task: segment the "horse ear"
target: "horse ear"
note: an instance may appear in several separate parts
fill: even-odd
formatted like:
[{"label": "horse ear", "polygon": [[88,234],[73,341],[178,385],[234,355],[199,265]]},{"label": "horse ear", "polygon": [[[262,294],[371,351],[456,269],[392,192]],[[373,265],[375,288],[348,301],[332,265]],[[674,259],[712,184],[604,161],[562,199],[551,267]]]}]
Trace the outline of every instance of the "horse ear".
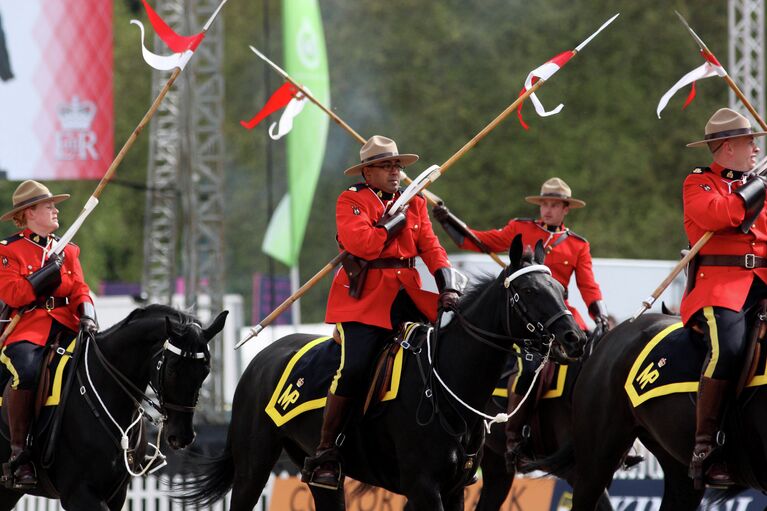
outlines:
[{"label": "horse ear", "polygon": [[542,240],[537,240],[534,251],[534,261],[538,264],[543,264],[545,259],[545,252]]},{"label": "horse ear", "polygon": [[521,234],[517,234],[514,238],[511,244],[509,253],[510,265],[511,267],[516,268],[520,266],[522,256],[523,252],[523,247],[522,238]]},{"label": "horse ear", "polygon": [[207,342],[209,341],[223,329],[227,316],[229,312],[225,310],[220,313],[210,325],[209,327],[203,330],[203,335]]}]

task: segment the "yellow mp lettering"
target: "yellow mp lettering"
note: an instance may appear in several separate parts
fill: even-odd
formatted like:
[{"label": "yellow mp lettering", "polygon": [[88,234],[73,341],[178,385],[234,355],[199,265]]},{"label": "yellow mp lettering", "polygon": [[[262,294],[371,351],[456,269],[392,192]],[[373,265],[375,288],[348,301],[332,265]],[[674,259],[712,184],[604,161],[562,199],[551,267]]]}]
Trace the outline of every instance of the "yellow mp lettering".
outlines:
[{"label": "yellow mp lettering", "polygon": [[653,370],[654,363],[651,362],[638,376],[635,380],[640,383],[640,388],[644,391],[645,386],[656,381],[659,376],[659,371],[656,369]]},{"label": "yellow mp lettering", "polygon": [[300,394],[298,390],[294,390],[291,383],[283,392],[278,400],[278,404],[285,410],[290,405],[294,403],[298,400]]}]

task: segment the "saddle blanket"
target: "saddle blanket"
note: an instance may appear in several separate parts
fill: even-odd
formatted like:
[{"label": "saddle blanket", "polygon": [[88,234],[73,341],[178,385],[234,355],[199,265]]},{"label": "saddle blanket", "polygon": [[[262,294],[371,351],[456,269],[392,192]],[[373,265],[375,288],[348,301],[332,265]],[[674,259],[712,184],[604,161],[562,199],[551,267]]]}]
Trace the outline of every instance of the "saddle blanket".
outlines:
[{"label": "saddle blanket", "polygon": [[[324,408],[326,403],[328,390],[340,364],[341,348],[331,337],[320,337],[310,341],[294,354],[287,364],[267,405],[265,411],[279,428],[295,417],[307,411]],[[387,389],[381,401],[387,401],[395,399],[398,393],[403,361],[403,350],[399,349],[395,357],[391,378]]]},{"label": "saddle blanket", "polygon": [[[541,394],[540,399],[553,399],[561,397],[563,395],[567,376],[568,366],[548,362],[554,366],[554,373],[550,379],[546,391]],[[509,378],[515,377],[517,373],[517,359],[511,357],[504,371],[493,392],[493,398],[502,398],[495,401],[501,406],[505,408],[505,403],[508,398],[508,382]],[[543,375],[543,371],[539,376],[539,378]]]},{"label": "saddle blanket", "polygon": [[[690,329],[684,328],[681,321],[670,325],[655,335],[637,356],[627,376],[624,387],[634,408],[653,398],[676,393],[686,393],[697,392],[701,370],[707,351],[707,347],[699,334],[693,333]],[[755,373],[745,387],[754,387],[767,384],[767,360],[765,356],[767,350],[761,349]]]},{"label": "saddle blanket", "polygon": [[[65,369],[70,360],[75,347],[77,338],[76,337],[67,344],[63,342],[56,352],[52,355],[47,368],[49,372],[48,387],[45,391],[46,395],[42,405],[48,407],[56,406],[60,403],[62,387],[64,381]],[[6,366],[0,365],[2,372],[0,375],[0,388],[4,388],[12,376]],[[2,398],[0,395],[0,406],[2,406]],[[66,350],[63,348],[66,344]]]}]

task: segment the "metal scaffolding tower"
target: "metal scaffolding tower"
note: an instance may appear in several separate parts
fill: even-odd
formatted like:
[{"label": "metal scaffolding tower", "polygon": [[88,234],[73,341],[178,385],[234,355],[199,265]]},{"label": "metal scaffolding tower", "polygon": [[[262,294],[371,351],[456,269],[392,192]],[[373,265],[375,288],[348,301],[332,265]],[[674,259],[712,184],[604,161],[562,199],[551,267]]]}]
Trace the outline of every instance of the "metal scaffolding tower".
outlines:
[{"label": "metal scaffolding tower", "polygon": [[[170,303],[176,274],[176,250],[182,240],[182,274],[184,278],[184,307],[191,308],[205,324],[223,309],[224,277],[223,236],[223,178],[224,156],[223,131],[223,105],[224,83],[222,70],[223,44],[223,18],[219,16],[206,35],[189,64],[177,80],[154,118],[151,132],[147,203],[145,223],[145,253],[144,290],[151,302]],[[164,19],[180,33],[190,34],[198,32],[218,5],[220,0],[163,0],[157,7]],[[201,392],[200,409],[208,420],[218,420],[223,410],[223,342],[211,343],[211,374]],[[164,84],[170,74],[154,72],[154,87]],[[168,49],[156,41],[155,46],[159,54],[167,54]]]},{"label": "metal scaffolding tower", "polygon": [[[745,96],[760,115],[764,116],[765,108],[765,97],[764,80],[765,76],[764,31],[765,18],[764,13],[764,0],[728,0],[728,32],[729,36],[728,53],[728,71]],[[750,118],[750,114],[737,98],[734,92],[730,89],[729,96],[729,106]],[[763,151],[765,142],[763,138],[756,138]],[[752,125],[759,127],[757,123],[752,119]]]}]

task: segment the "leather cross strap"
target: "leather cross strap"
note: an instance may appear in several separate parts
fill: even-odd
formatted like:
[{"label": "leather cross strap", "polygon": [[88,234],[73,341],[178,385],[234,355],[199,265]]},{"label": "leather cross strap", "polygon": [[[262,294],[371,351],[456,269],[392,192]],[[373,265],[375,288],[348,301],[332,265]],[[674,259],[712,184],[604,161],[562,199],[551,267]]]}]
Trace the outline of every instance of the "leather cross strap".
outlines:
[{"label": "leather cross strap", "polygon": [[39,298],[31,304],[35,307],[42,308],[48,310],[52,310],[59,307],[67,306],[69,303],[69,299],[66,297],[47,297]]},{"label": "leather cross strap", "polygon": [[401,268],[415,268],[415,258],[410,258],[402,259],[396,258],[381,258],[369,261],[369,268],[374,269]]},{"label": "leather cross strap", "polygon": [[748,269],[759,268],[763,268],[767,267],[767,259],[753,254],[747,254],[743,255],[702,255],[698,256],[700,266],[727,266],[740,267]]}]

